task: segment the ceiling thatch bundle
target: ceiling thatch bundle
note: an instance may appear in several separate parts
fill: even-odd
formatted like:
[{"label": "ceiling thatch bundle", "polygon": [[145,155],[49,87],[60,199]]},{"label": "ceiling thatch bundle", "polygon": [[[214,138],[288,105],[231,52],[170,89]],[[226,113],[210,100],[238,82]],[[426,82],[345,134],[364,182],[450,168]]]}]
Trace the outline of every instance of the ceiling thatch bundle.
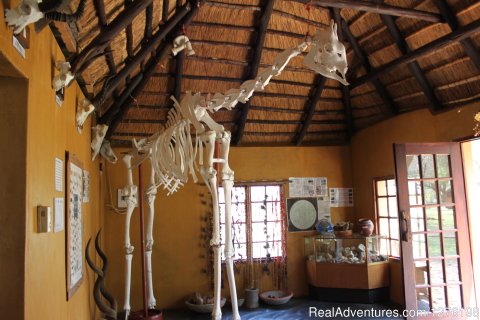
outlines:
[{"label": "ceiling thatch bundle", "polygon": [[[102,106],[96,110],[98,122],[110,124],[108,135],[114,146],[129,144],[131,138],[148,136],[162,129],[172,103],[170,96],[180,97],[186,91],[207,93],[224,92],[231,88],[237,88],[244,81],[255,77],[262,68],[272,64],[276,55],[284,49],[295,46],[318,29],[327,27],[331,18],[337,23],[339,39],[346,45],[349,68],[347,86],[318,75],[303,65],[301,56],[294,58],[279,77],[273,79],[265,91],[256,94],[245,104],[239,104],[235,109],[216,112],[212,117],[231,131],[236,145],[325,145],[346,144],[355,131],[397,114],[428,107],[433,113],[448,110],[480,99],[480,2],[473,0],[370,0],[198,0],[146,0],[122,1],[87,0],[85,15],[75,23],[65,24],[52,21],[50,25],[67,58],[80,73],[79,82],[87,97]],[[182,53],[174,57],[171,53],[172,40],[181,33],[188,35],[196,53],[193,57]],[[72,10],[77,7],[79,0],[69,3]]]}]

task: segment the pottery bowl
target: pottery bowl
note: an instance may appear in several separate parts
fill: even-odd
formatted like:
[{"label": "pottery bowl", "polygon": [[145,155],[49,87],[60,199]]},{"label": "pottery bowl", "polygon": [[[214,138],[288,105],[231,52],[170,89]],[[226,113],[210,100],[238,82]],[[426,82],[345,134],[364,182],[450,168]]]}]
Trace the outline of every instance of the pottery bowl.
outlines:
[{"label": "pottery bowl", "polygon": [[[195,304],[190,301],[191,300],[186,300],[185,303],[188,309],[200,313],[212,313],[214,305],[215,304]],[[226,298],[222,298],[221,301],[220,306],[222,307],[224,306],[226,302]]]},{"label": "pottery bowl", "polygon": [[271,305],[279,305],[287,303],[293,296],[293,292],[288,290],[274,290],[272,291],[267,291],[260,294],[260,299],[264,302]]}]

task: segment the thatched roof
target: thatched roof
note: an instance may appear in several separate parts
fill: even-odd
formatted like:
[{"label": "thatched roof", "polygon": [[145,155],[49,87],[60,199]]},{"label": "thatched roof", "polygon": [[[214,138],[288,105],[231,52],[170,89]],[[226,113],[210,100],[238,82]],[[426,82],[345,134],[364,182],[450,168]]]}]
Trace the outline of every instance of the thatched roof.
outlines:
[{"label": "thatched roof", "polygon": [[[65,24],[55,22],[51,27],[66,56],[74,64],[90,49],[100,50],[98,57],[86,59],[79,81],[87,97],[101,103],[96,112],[99,121],[110,124],[109,137],[114,145],[122,145],[132,138],[148,136],[162,129],[171,104],[170,95],[180,96],[186,91],[207,93],[224,92],[255,76],[262,67],[272,64],[276,55],[284,49],[296,46],[307,34],[313,34],[317,28],[324,28],[333,17],[339,26],[339,35],[347,49],[350,86],[344,86],[335,81],[317,75],[303,65],[301,56],[294,58],[281,75],[273,80],[264,92],[256,93],[247,105],[239,104],[234,110],[217,112],[212,117],[232,132],[234,144],[244,145],[326,145],[347,143],[351,135],[360,129],[397,114],[421,108],[439,112],[460,106],[480,99],[480,2],[473,0],[389,0],[385,1],[323,0],[227,0],[191,1],[191,11],[185,11],[186,0],[121,1],[88,0],[84,16],[76,23]],[[170,51],[171,40],[182,31],[188,36],[196,53],[193,57],[180,54],[174,58]],[[73,11],[79,0],[73,0],[70,5]]]}]

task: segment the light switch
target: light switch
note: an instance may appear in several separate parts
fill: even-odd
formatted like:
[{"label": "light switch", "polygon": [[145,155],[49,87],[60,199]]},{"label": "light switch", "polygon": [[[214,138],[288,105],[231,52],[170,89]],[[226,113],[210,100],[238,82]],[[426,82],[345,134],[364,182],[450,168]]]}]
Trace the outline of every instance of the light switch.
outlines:
[{"label": "light switch", "polygon": [[52,213],[51,207],[45,206],[37,206],[37,232],[39,233],[52,232],[53,228],[53,224]]}]

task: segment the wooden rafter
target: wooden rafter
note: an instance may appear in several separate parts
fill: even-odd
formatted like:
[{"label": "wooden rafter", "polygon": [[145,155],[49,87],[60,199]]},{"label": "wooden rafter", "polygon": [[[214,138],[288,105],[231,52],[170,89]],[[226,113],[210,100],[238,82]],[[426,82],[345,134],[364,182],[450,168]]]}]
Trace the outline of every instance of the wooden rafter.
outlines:
[{"label": "wooden rafter", "polygon": [[296,136],[294,141],[295,145],[299,146],[302,142],[304,138],[307,133],[309,127],[312,122],[313,116],[315,113],[316,106],[322,94],[326,80],[326,78],[318,74],[316,77],[315,85],[313,90],[313,94],[305,104],[305,117],[303,122],[300,126],[300,129],[297,136]]},{"label": "wooden rafter", "polygon": [[318,6],[336,8],[346,8],[360,11],[364,11],[388,15],[407,17],[415,19],[433,22],[442,22],[442,17],[438,14],[430,12],[407,8],[393,6],[386,4],[382,4],[360,0],[291,0],[294,1],[304,3],[309,3]]},{"label": "wooden rafter", "polygon": [[[141,79],[122,104],[116,104],[110,108],[114,110],[109,116],[109,117],[99,122],[110,124],[106,135],[106,139],[109,139],[135,100],[142,92],[147,83],[148,83],[155,72],[155,69],[159,62],[163,60],[171,50],[173,44],[169,43],[166,43],[162,46],[157,48],[156,53],[153,57],[150,58],[142,73],[140,73]],[[174,27],[180,25],[187,26],[193,19],[197,13],[202,2],[198,0],[192,9],[188,1],[175,15],[179,14],[180,15],[186,8],[188,13],[179,21],[175,23]],[[177,31],[169,29],[171,33],[175,33]],[[168,21],[173,21],[173,17]]]},{"label": "wooden rafter", "polygon": [[350,97],[350,91],[349,87],[345,86],[341,87],[342,92],[342,96],[343,102],[345,109],[345,122],[347,129],[348,137],[351,137],[355,131],[353,119],[353,114]]},{"label": "wooden rafter", "polygon": [[[337,35],[340,42],[344,43],[344,28],[349,38],[350,43],[354,48],[355,44],[357,48],[356,52],[360,60],[365,59],[360,48],[356,42],[355,38],[352,36],[348,27],[344,22],[340,14],[340,9],[336,8],[330,8],[330,14],[333,19],[337,25]],[[353,119],[353,113],[351,104],[350,91],[348,87],[340,83],[342,94],[342,99],[345,112],[345,116],[344,123],[346,127],[347,131],[348,138],[349,140],[355,131]],[[367,62],[362,61],[367,69],[368,66]],[[346,28],[342,27],[345,25]]]},{"label": "wooden rafter", "polygon": [[[245,122],[247,123],[254,124],[262,124],[269,125],[273,124],[290,125],[299,125],[303,123],[303,121],[299,120],[277,120],[255,119],[249,119]],[[312,119],[311,124],[320,125],[343,125],[345,121],[341,120],[337,120],[333,119],[331,120],[313,120]]]},{"label": "wooden rafter", "polygon": [[[366,55],[351,32],[349,27],[347,23],[340,17],[336,19],[341,21],[341,28],[343,32],[347,38],[355,53],[358,58],[365,69],[367,73],[374,71]],[[392,98],[383,84],[379,79],[373,79],[372,82],[378,94],[384,103],[381,108],[382,114],[388,117],[397,113],[398,113],[398,109],[395,104]],[[335,12],[339,9],[336,9]]]},{"label": "wooden rafter", "polygon": [[[416,60],[407,64],[410,70],[414,76],[421,87],[424,94],[428,100],[430,104],[432,110],[440,110],[442,106],[429,82],[425,75],[423,71]],[[381,15],[382,20],[387,27],[387,29],[397,45],[397,46],[403,55],[411,51],[409,45],[404,39],[399,29],[394,20],[391,16]],[[379,81],[377,77],[377,79],[372,80],[375,84],[375,81]]]},{"label": "wooden rafter", "polygon": [[[100,28],[103,32],[108,23],[106,15],[104,1],[102,0],[94,0],[94,6],[99,20]],[[105,49],[105,58],[111,75],[116,73],[116,66],[110,44],[108,44]]]},{"label": "wooden rafter", "polygon": [[119,72],[109,81],[105,84],[100,93],[96,95],[92,102],[95,106],[99,106],[105,99],[107,97],[111,95],[112,93],[140,64],[154,52],[161,42],[167,35],[187,14],[190,10],[189,4],[187,4],[165,24],[161,26],[148,44],[141,48],[141,50],[126,63],[124,68]]},{"label": "wooden rafter", "polygon": [[457,42],[467,38],[480,31],[480,20],[477,20],[467,25],[463,26],[452,32],[406,54],[392,61],[381,66],[372,72],[361,77],[351,84],[351,88],[357,87],[373,79],[377,78],[381,75],[389,72],[393,69],[399,66],[416,60],[434,51],[439,50],[447,46],[451,45],[452,42]]},{"label": "wooden rafter", "polygon": [[162,20],[165,24],[168,20],[169,8],[169,0],[163,0],[162,7]]},{"label": "wooden rafter", "polygon": [[96,58],[100,56],[119,33],[126,28],[128,24],[152,2],[152,0],[138,0],[133,2],[129,9],[123,11],[110,23],[104,28],[101,33],[94,38],[78,55],[74,56],[70,62],[72,66],[72,72],[76,73],[80,68],[84,68]]},{"label": "wooden rafter", "polygon": [[[239,78],[228,77],[218,76],[210,76],[187,74],[183,74],[183,78],[186,79],[206,81],[217,81],[238,83],[242,83],[244,81]],[[306,87],[311,87],[312,85],[307,83],[288,80],[278,79],[271,79],[270,83],[289,85],[295,86]],[[156,77],[166,77],[175,78],[175,73],[166,73],[165,72],[161,73],[158,72],[153,75]],[[339,89],[333,86],[325,85],[324,88],[327,89]],[[192,55],[189,59],[194,59]],[[260,66],[262,67],[262,63]]]},{"label": "wooden rafter", "polygon": [[[268,0],[263,11],[263,12],[258,29],[257,36],[255,40],[256,45],[254,51],[253,56],[251,61],[250,70],[246,79],[252,79],[256,77],[258,72],[259,64],[260,66],[261,55],[264,44],[266,33],[268,26],[273,10],[275,0]],[[246,102],[248,103],[242,104],[240,117],[239,118],[237,132],[233,142],[236,146],[241,142],[250,105],[250,101]]]},{"label": "wooden rafter", "polygon": [[[458,20],[457,18],[448,4],[445,0],[433,0],[434,4],[436,5],[440,12],[443,17],[448,24],[452,31],[458,30]],[[465,52],[469,57],[479,71],[480,71],[480,55],[478,50],[473,42],[470,38],[464,38],[466,39],[460,40],[460,42]]]},{"label": "wooden rafter", "polygon": [[[177,54],[175,58],[176,64],[175,63],[176,68],[175,79],[173,94],[173,95],[177,101],[181,101],[180,100],[182,89],[182,78],[184,66],[185,58],[185,53],[183,49],[182,51]],[[178,11],[181,6],[181,1],[177,0],[177,6],[176,11],[177,9]]]},{"label": "wooden rafter", "polygon": [[143,42],[145,43],[150,39],[152,35],[153,21],[153,1],[146,9],[146,16]]},{"label": "wooden rafter", "polygon": [[[130,61],[134,55],[133,40],[133,29],[132,22],[130,22],[127,26],[125,31],[126,35],[126,50],[127,54],[126,61]],[[124,5],[124,10],[128,10],[128,9],[131,4],[131,2],[127,0],[125,0]],[[126,80],[127,83],[129,83],[131,79],[130,75],[127,75]]]}]

